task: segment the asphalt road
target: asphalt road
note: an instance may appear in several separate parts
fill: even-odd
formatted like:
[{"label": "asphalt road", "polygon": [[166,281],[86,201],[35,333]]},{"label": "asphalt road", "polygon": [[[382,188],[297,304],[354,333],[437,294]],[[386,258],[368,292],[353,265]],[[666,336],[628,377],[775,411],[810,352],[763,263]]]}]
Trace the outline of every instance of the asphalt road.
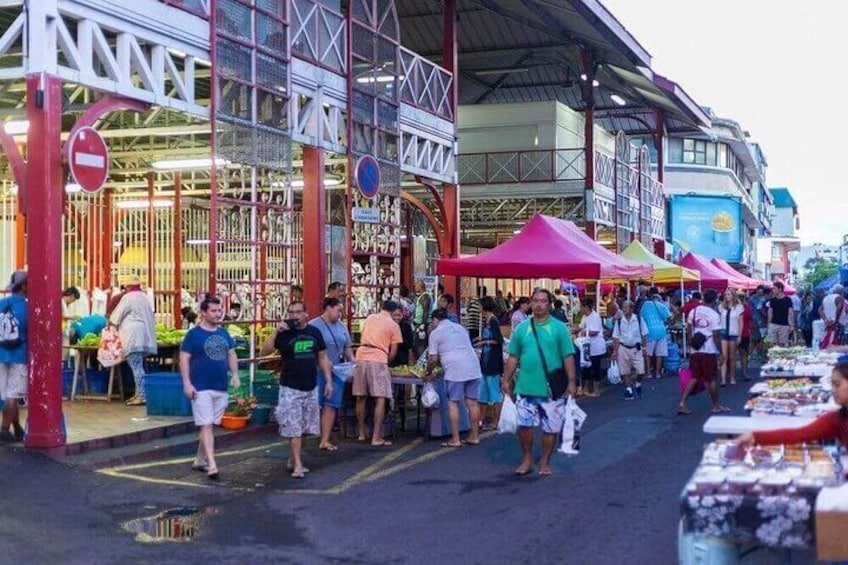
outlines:
[{"label": "asphalt road", "polygon": [[[313,471],[306,480],[296,481],[285,472],[286,447],[273,437],[257,438],[227,450],[220,460],[222,482],[211,487],[203,476],[188,469],[189,463],[174,458],[99,472],[72,466],[19,450],[0,451],[0,478],[5,510],[0,518],[0,561],[83,563],[214,563],[376,563],[593,563],[664,564],[677,562],[678,499],[709,438],[700,431],[709,409],[705,395],[692,400],[693,416],[676,416],[677,381],[668,378],[648,382],[643,400],[622,402],[620,386],[608,389],[602,398],[581,402],[588,415],[579,456],[554,455],[554,477],[517,477],[512,474],[521,457],[514,436],[488,435],[480,446],[446,450],[436,441],[406,438],[390,449],[376,449],[346,441],[335,455],[309,450],[306,461]],[[141,543],[121,527],[122,523],[179,506],[200,507],[206,511],[192,542]],[[740,414],[747,384],[722,389],[724,402]]]}]

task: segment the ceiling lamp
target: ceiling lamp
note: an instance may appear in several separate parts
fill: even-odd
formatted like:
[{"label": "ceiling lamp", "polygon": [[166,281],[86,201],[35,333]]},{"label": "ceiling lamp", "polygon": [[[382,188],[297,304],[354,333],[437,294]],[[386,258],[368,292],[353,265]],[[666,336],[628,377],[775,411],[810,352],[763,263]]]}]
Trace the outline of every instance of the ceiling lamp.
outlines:
[{"label": "ceiling lamp", "polygon": [[616,94],[612,94],[610,98],[616,105],[621,106],[625,106],[627,103],[622,97]]}]

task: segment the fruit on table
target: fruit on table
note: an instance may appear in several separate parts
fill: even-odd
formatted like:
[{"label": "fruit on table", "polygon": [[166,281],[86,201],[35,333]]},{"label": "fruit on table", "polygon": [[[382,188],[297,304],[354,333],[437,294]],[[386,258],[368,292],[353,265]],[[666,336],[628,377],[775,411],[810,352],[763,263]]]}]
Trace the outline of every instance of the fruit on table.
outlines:
[{"label": "fruit on table", "polygon": [[166,329],[162,324],[157,324],[156,331],[156,342],[163,345],[179,345],[189,330],[177,329]]},{"label": "fruit on table", "polygon": [[82,347],[98,347],[101,340],[99,335],[92,333],[88,333],[79,340],[76,344]]}]

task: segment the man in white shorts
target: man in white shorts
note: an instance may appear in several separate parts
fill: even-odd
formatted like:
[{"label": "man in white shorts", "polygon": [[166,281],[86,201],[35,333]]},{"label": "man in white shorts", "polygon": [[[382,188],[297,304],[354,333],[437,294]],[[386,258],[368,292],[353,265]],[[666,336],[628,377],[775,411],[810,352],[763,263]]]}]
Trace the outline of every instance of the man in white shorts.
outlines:
[{"label": "man in white shorts", "polygon": [[[624,400],[631,400],[642,397],[642,381],[645,371],[645,366],[643,350],[646,349],[646,344],[648,329],[644,320],[634,314],[634,305],[632,301],[628,300],[622,304],[622,316],[615,321],[613,327],[613,359],[617,362],[620,373],[626,385]],[[635,384],[633,382],[634,373],[636,378]]]},{"label": "man in white shorts", "polygon": [[214,453],[213,425],[219,425],[228,404],[228,386],[227,373],[229,368],[233,387],[238,388],[240,384],[234,339],[221,326],[224,314],[220,299],[207,295],[200,305],[199,324],[189,331],[182,342],[180,350],[180,368],[185,396],[191,400],[195,425],[199,427],[199,443],[196,457],[191,469],[207,473],[208,479],[217,480],[219,475]]},{"label": "man in white shorts", "polygon": [[27,396],[28,382],[28,344],[27,340],[28,310],[26,297],[27,293],[27,271],[15,271],[12,276],[10,283],[6,290],[12,292],[9,296],[0,300],[0,315],[2,319],[0,326],[0,388],[0,395],[4,402],[2,420],[2,429],[0,429],[0,443],[18,442],[24,440],[24,431],[20,423],[18,401]]}]

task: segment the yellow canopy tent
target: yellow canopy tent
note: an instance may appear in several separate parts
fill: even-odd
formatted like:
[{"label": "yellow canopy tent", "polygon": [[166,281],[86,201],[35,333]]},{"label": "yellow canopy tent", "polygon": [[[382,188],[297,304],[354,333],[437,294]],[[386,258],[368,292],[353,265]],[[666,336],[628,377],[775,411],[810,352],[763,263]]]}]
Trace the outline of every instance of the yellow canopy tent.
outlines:
[{"label": "yellow canopy tent", "polygon": [[651,280],[656,284],[660,284],[683,283],[687,282],[700,281],[701,277],[698,271],[686,268],[673,263],[657,256],[652,253],[640,241],[633,241],[621,254],[621,256],[634,262],[645,264],[651,264],[654,268],[654,274]]},{"label": "yellow canopy tent", "polygon": [[[633,241],[621,254],[621,256],[635,262],[647,264],[651,264],[654,268],[654,274],[651,280],[655,284],[679,284],[682,296],[684,283],[700,281],[702,277],[698,271],[683,267],[657,256],[651,252],[639,241]],[[683,338],[683,355],[687,353],[686,333],[684,329]]]}]

